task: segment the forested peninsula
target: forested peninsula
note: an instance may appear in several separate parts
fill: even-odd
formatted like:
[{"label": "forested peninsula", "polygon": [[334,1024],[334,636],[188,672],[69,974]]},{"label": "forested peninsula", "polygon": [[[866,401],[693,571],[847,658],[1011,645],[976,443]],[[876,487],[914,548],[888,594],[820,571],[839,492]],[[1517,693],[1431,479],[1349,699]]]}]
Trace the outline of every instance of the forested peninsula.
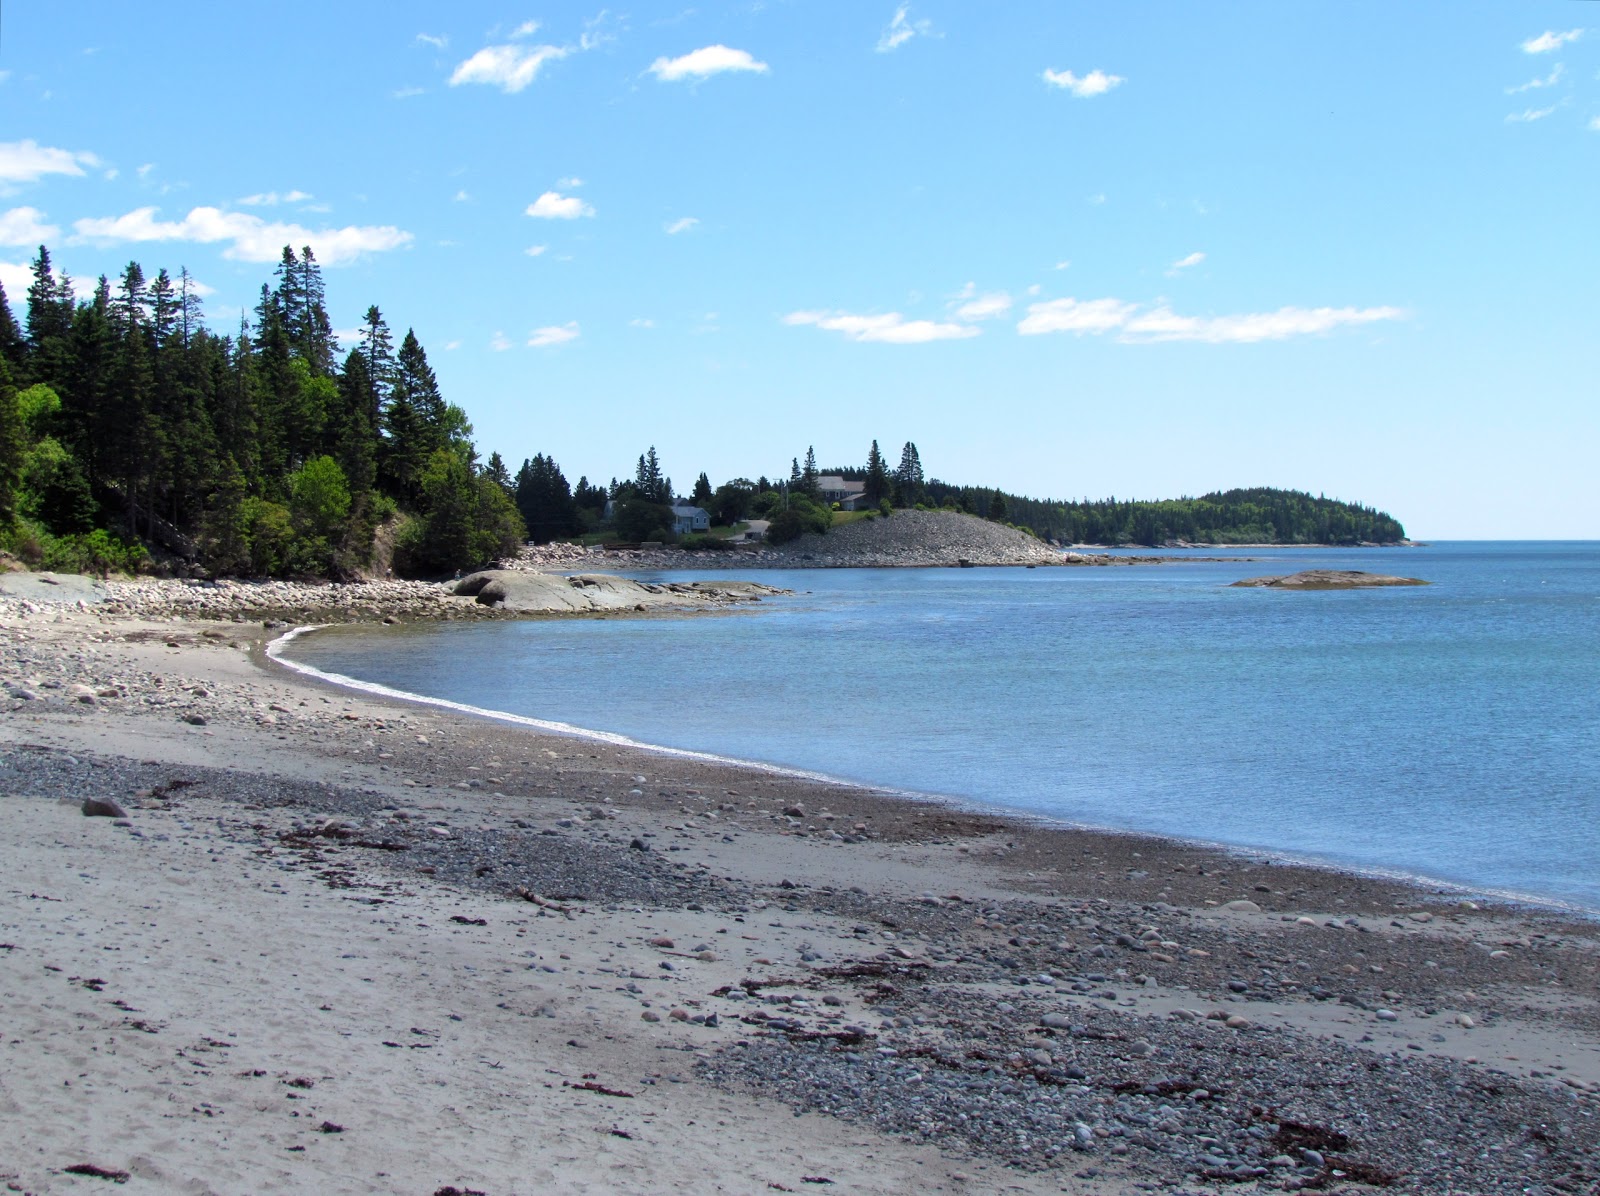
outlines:
[{"label": "forested peninsula", "polygon": [[434,576],[478,567],[516,553],[526,539],[731,547],[755,519],[773,543],[906,509],[961,511],[1060,544],[1392,544],[1406,539],[1402,524],[1379,510],[1295,491],[1241,489],[1167,501],[1053,501],[926,478],[917,446],[908,442],[892,466],[873,441],[864,464],[819,470],[813,449],[792,460],[787,477],[733,478],[715,488],[703,471],[688,495],[679,495],[650,447],[629,479],[571,485],[553,456],[536,453],[513,476],[498,452],[480,460],[466,411],[445,399],[420,339],[409,328],[398,342],[380,308],[370,305],[348,352],[339,345],[328,314],[322,272],[311,250],[287,247],[252,312],[230,336],[206,327],[199,288],[186,270],[149,275],[131,261],[114,281],[102,274],[86,299],[40,246],[20,323],[0,286],[0,550],[29,567],[71,572],[297,577]]}]

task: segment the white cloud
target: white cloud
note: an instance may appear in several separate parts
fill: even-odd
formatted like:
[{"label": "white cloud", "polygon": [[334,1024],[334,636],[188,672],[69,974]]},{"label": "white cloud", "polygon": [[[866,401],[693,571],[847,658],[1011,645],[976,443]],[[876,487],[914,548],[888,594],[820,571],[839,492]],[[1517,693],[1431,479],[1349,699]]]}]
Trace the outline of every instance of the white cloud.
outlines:
[{"label": "white cloud", "polygon": [[1590,120],[1588,127],[1591,131],[1600,132],[1600,116],[1596,116]]},{"label": "white cloud", "polygon": [[1170,277],[1174,277],[1182,271],[1197,265],[1204,261],[1206,257],[1205,253],[1197,251],[1189,254],[1182,258],[1172,263],[1166,273]]},{"label": "white cloud", "polygon": [[564,196],[555,191],[547,191],[525,209],[525,214],[531,217],[546,219],[575,219],[581,217],[594,217],[595,209],[577,196]]},{"label": "white cloud", "polygon": [[1107,196],[1103,191],[1087,197],[1087,202],[1096,206],[1104,205],[1107,201]]},{"label": "white cloud", "polygon": [[502,331],[498,330],[493,335],[490,342],[491,349],[497,352],[503,352],[513,348],[511,340],[507,339]]},{"label": "white cloud", "polygon": [[514,40],[518,40],[532,36],[540,27],[540,23],[536,20],[528,20],[519,25],[509,36]]},{"label": "white cloud", "polygon": [[542,244],[529,246],[524,252],[527,256],[536,257],[543,255],[547,250],[549,246]]},{"label": "white cloud", "polygon": [[398,100],[403,100],[425,94],[425,89],[414,86],[407,86],[395,90],[391,92],[391,98]]},{"label": "white cloud", "polygon": [[527,343],[531,347],[548,347],[563,344],[577,339],[580,335],[579,324],[575,321],[570,321],[564,325],[556,326],[547,326],[536,329],[530,336]]},{"label": "white cloud", "polygon": [[582,186],[584,181],[583,179],[576,177],[565,177],[557,180],[556,187],[561,188],[574,189]]},{"label": "white cloud", "polygon": [[238,199],[236,203],[242,206],[275,206],[281,203],[286,204],[302,203],[313,198],[312,194],[297,190],[291,190],[281,195],[276,192],[259,193]]},{"label": "white cloud", "polygon": [[919,35],[926,37],[935,36],[933,32],[931,22],[925,19],[913,21],[909,18],[909,3],[902,3],[897,7],[890,23],[882,33],[876,47],[877,53],[888,53],[897,49],[906,42]]},{"label": "white cloud", "polygon": [[155,207],[146,207],[115,217],[75,220],[71,243],[114,244],[118,243],[181,241],[205,244],[225,243],[224,258],[252,262],[271,262],[279,260],[283,246],[311,246],[322,266],[336,266],[351,263],[365,254],[396,249],[411,243],[414,236],[393,226],[348,226],[341,228],[314,230],[292,223],[268,222],[253,214],[226,211],[213,207],[195,207],[180,221],[160,221]]},{"label": "white cloud", "polygon": [[1043,73],[1043,79],[1052,87],[1068,90],[1077,98],[1092,98],[1103,94],[1126,81],[1123,77],[1108,74],[1099,69],[1092,70],[1086,75],[1079,77],[1069,70],[1059,72],[1047,69]]},{"label": "white cloud", "polygon": [[698,49],[675,59],[659,57],[646,69],[661,81],[680,81],[687,78],[702,80],[716,74],[728,72],[744,72],[765,73],[769,71],[768,64],[756,60],[747,51],[734,49],[719,44]]},{"label": "white cloud", "polygon": [[1556,63],[1550,74],[1543,78],[1535,78],[1523,84],[1505,89],[1506,94],[1518,94],[1532,90],[1552,86],[1558,82],[1564,73],[1564,64]]},{"label": "white cloud", "polygon": [[1542,119],[1552,114],[1561,105],[1553,105],[1540,109],[1528,108],[1519,113],[1508,114],[1504,120],[1508,123],[1531,123]]},{"label": "white cloud", "polygon": [[1021,335],[1067,332],[1098,335],[1114,331],[1125,343],[1148,343],[1174,341],[1247,344],[1329,332],[1339,328],[1404,318],[1405,313],[1396,307],[1307,309],[1289,306],[1270,312],[1207,317],[1182,316],[1163,304],[1141,313],[1137,304],[1112,298],[1084,301],[1067,298],[1031,305],[1025,318],[1017,326]]},{"label": "white cloud", "polygon": [[473,82],[497,86],[510,95],[519,92],[533,82],[545,62],[564,58],[571,52],[568,48],[546,45],[530,46],[501,45],[485,47],[458,65],[448,81],[452,87]]},{"label": "white cloud", "polygon": [[48,175],[57,174],[78,177],[85,175],[84,167],[99,167],[100,161],[93,153],[41,146],[31,138],[20,141],[0,143],[0,193],[10,192],[17,184],[32,183]]},{"label": "white cloud", "polygon": [[698,218],[687,216],[664,225],[667,235],[675,235],[692,230],[700,223]]},{"label": "white cloud", "polygon": [[32,207],[19,207],[0,214],[0,245],[34,247],[55,238],[60,231],[57,226],[44,223],[42,212]]},{"label": "white cloud", "polygon": [[27,263],[12,263],[0,261],[0,284],[6,292],[8,299],[14,303],[22,298],[33,281],[31,265]]},{"label": "white cloud", "polygon": [[925,320],[907,320],[899,313],[868,316],[826,311],[796,311],[784,317],[783,322],[791,326],[812,325],[821,329],[840,332],[852,341],[897,344],[916,344],[942,340],[963,339],[980,335],[980,330],[969,325]]},{"label": "white cloud", "polygon": [[1091,333],[1097,334],[1115,329],[1123,325],[1136,309],[1136,305],[1113,299],[1082,301],[1071,298],[1065,298],[1029,305],[1027,316],[1018,323],[1018,331],[1025,336],[1054,332]]},{"label": "white cloud", "polygon": [[426,33],[419,33],[415,36],[414,44],[430,46],[442,50],[448,47],[449,40],[447,35],[433,35]]},{"label": "white cloud", "polygon": [[1055,263],[1053,269],[1057,271],[1061,271],[1069,269],[1071,267],[1071,263],[1070,259],[1064,259]]},{"label": "white cloud", "polygon": [[1541,54],[1557,50],[1569,43],[1578,40],[1584,32],[1582,27],[1563,32],[1548,31],[1521,44],[1522,51],[1529,54]]},{"label": "white cloud", "polygon": [[456,339],[445,343],[443,347],[446,351],[453,351],[459,349],[463,341]]},{"label": "white cloud", "polygon": [[464,189],[458,189],[453,198],[453,202],[469,202],[471,198],[470,194]]},{"label": "white cloud", "polygon": [[957,307],[954,313],[958,319],[971,322],[997,318],[1005,315],[1012,308],[1012,300],[1009,294],[1001,291],[970,298],[966,302]]},{"label": "white cloud", "polygon": [[629,321],[629,326],[644,329],[653,329],[656,325],[654,319],[645,317],[646,318],[635,318]]}]

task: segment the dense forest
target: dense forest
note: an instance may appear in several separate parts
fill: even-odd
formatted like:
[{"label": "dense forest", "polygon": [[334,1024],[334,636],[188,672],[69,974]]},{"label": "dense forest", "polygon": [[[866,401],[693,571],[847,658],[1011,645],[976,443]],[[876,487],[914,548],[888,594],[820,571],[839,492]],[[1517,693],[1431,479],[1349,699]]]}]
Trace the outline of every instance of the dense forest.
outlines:
[{"label": "dense forest", "polygon": [[101,275],[89,299],[76,299],[72,282],[42,246],[34,262],[21,327],[0,288],[0,547],[36,567],[100,572],[155,567],[217,574],[355,576],[386,568],[413,575],[458,570],[515,550],[525,536],[507,471],[496,455],[480,464],[463,409],[445,401],[421,343],[409,330],[398,345],[379,307],[368,308],[356,345],[342,356],[326,310],[322,274],[311,250],[285,247],[272,284],[263,285],[253,320],[242,320],[235,335],[216,335],[203,322],[199,295],[186,271],[148,278],[138,263],[129,263],[115,283]]},{"label": "dense forest", "polygon": [[[114,282],[102,275],[86,300],[40,247],[20,324],[0,286],[0,548],[32,566],[60,570],[353,578],[387,571],[418,577],[474,567],[515,552],[525,538],[729,545],[725,530],[750,519],[767,519],[773,543],[828,530],[839,517],[872,518],[909,508],[961,510],[1060,543],[1390,543],[1405,539],[1402,525],[1381,511],[1299,492],[1260,488],[1158,502],[1041,500],[927,478],[914,442],[891,465],[873,441],[864,464],[819,470],[813,449],[792,459],[787,476],[732,479],[715,487],[702,471],[687,496],[676,491],[652,447],[639,456],[632,478],[570,485],[554,457],[537,453],[513,475],[497,453],[480,462],[463,408],[446,401],[419,339],[409,329],[398,344],[378,306],[368,308],[354,346],[343,352],[331,328],[320,267],[311,250],[286,247],[253,312],[232,335],[217,335],[204,322],[198,291],[187,271],[149,276],[131,262]],[[862,483],[860,512],[842,516],[818,484],[829,473]],[[712,526],[705,534],[676,537],[673,506],[682,502],[707,510]]]},{"label": "dense forest", "polygon": [[927,487],[931,500],[1025,527],[1042,538],[1068,544],[1155,546],[1176,541],[1211,544],[1392,544],[1405,540],[1404,526],[1387,514],[1365,506],[1296,491],[1270,488],[1233,489],[1192,498],[1152,501],[1103,500],[1061,501],[1035,499],[932,481]]}]

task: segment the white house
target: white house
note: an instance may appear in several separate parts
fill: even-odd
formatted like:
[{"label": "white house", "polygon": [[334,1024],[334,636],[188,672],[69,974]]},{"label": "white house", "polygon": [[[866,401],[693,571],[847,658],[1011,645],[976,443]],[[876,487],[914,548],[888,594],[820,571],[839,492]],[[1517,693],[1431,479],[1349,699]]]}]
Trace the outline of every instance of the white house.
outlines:
[{"label": "white house", "polygon": [[865,481],[848,479],[835,475],[823,475],[818,478],[818,487],[823,501],[829,504],[838,503],[841,509],[849,511],[860,509],[866,505],[864,494],[865,490]]},{"label": "white house", "polygon": [[673,530],[676,535],[683,535],[708,531],[710,524],[710,515],[702,508],[690,505],[675,504],[672,508],[674,523]]}]

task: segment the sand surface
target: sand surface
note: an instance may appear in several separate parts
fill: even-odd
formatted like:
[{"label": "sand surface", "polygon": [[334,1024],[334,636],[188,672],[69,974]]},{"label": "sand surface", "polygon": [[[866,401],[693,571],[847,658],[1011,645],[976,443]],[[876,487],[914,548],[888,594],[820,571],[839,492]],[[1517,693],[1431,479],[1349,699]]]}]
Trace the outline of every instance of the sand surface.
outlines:
[{"label": "sand surface", "polygon": [[[217,1192],[1051,1192],[1361,1190],[1385,1176],[1405,1192],[1594,1191],[1600,1055],[1595,926],[1566,917],[1143,838],[1065,831],[529,731],[318,686],[267,662],[261,625],[144,620],[38,604],[0,624],[0,985],[0,1179],[22,1192],[109,1191],[108,1181],[66,1172],[80,1163],[128,1174],[122,1191]],[[1293,1124],[1337,1130],[1355,1171],[1311,1162]],[[91,793],[123,802],[128,825],[78,812]]]}]

